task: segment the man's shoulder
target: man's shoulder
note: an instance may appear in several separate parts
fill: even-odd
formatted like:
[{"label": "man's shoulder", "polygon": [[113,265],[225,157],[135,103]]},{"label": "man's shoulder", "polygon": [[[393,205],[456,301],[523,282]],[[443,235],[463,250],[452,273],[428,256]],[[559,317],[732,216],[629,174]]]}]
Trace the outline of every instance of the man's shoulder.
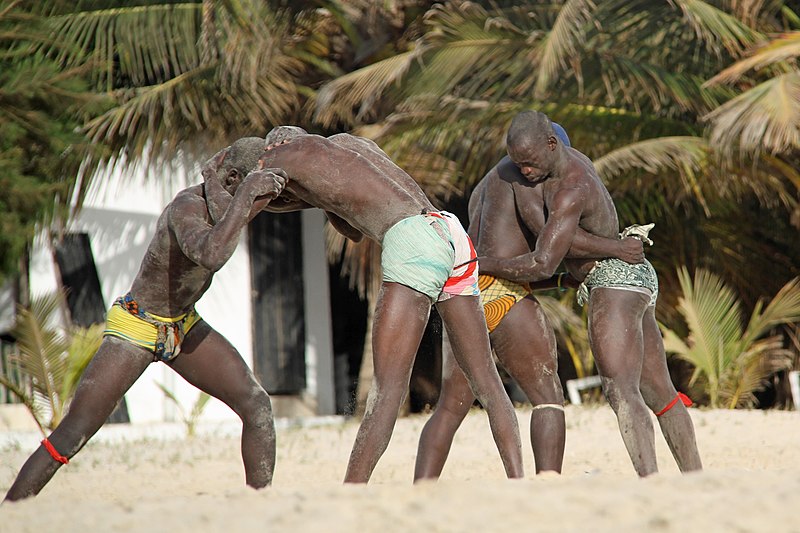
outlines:
[{"label": "man's shoulder", "polygon": [[180,211],[195,211],[200,210],[204,211],[206,208],[206,203],[203,185],[198,184],[179,191],[164,210],[173,213]]},{"label": "man's shoulder", "polygon": [[368,149],[368,151],[383,154],[382,149],[373,141],[365,137],[356,136],[348,133],[339,133],[326,137],[328,141],[343,147],[353,149],[361,153],[364,149]]},{"label": "man's shoulder", "polygon": [[[362,142],[366,140],[366,138],[350,134],[351,133],[338,133],[329,136],[326,138],[332,141],[346,140],[347,141],[362,141]],[[322,137],[317,135],[312,135],[316,137]]]},{"label": "man's shoulder", "polygon": [[500,159],[492,170],[496,173],[498,177],[508,177],[512,176],[521,175],[518,168],[510,158],[507,154]]}]

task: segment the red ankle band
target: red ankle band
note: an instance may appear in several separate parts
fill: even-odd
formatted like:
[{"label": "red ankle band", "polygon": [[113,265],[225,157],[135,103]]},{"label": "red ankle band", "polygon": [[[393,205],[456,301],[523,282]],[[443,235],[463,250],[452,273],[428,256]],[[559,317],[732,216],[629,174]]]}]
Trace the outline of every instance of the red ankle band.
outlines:
[{"label": "red ankle band", "polygon": [[41,441],[45,448],[54,460],[62,464],[68,464],[69,462],[68,458],[60,454],[50,442],[47,438],[46,438]]},{"label": "red ankle band", "polygon": [[681,392],[678,392],[675,398],[665,407],[660,411],[655,414],[657,417],[663,415],[676,405],[679,400],[687,407],[694,405],[690,398]]}]

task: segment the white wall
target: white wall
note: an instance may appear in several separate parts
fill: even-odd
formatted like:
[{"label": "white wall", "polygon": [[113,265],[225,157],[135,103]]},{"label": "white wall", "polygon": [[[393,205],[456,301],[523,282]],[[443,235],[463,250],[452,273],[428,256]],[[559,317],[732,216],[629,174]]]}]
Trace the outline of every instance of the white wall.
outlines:
[{"label": "white wall", "polygon": [[327,261],[325,255],[324,233],[325,215],[318,209],[302,211],[303,249],[304,303],[306,323],[305,333],[306,339],[306,348],[305,353],[307,394],[315,399],[315,412],[320,415],[331,415],[336,413],[334,378],[330,297]]}]

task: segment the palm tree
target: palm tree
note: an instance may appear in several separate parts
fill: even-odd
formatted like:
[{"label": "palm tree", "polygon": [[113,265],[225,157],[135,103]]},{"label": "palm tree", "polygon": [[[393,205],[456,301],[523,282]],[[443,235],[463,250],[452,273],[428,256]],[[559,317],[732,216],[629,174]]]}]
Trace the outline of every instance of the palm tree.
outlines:
[{"label": "palm tree", "polygon": [[251,0],[221,1],[205,0],[182,2],[121,2],[99,1],[80,3],[51,2],[41,11],[47,13],[46,23],[61,48],[58,52],[48,49],[66,68],[87,63],[93,65],[92,78],[94,89],[110,96],[115,103],[109,110],[84,125],[91,140],[109,147],[109,158],[126,163],[147,162],[171,163],[179,153],[191,159],[224,142],[283,121],[297,111],[301,96],[300,79],[307,65],[299,58],[303,43],[294,43],[287,13],[273,11],[268,3]]},{"label": "palm tree", "polygon": [[711,407],[751,407],[755,402],[754,392],[762,388],[768,377],[791,366],[791,351],[785,347],[784,336],[775,333],[777,327],[800,320],[800,278],[794,278],[777,293],[765,308],[760,300],[744,326],[741,303],[719,277],[707,271],[697,270],[693,282],[685,268],[680,268],[678,274],[683,294],[679,299],[678,309],[688,328],[686,341],[673,331],[665,328],[664,342],[666,350],[695,366],[690,385],[697,385],[706,393]]}]

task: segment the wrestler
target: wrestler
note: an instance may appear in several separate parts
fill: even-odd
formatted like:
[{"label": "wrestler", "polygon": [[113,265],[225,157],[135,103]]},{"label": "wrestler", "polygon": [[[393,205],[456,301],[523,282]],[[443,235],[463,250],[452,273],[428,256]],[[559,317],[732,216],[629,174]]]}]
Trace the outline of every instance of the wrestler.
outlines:
[{"label": "wrestler", "polygon": [[[555,335],[528,283],[519,283],[482,273],[479,278],[479,286],[492,346],[500,362],[520,386],[533,406],[530,423],[530,434],[537,474],[543,471],[561,472],[565,441],[564,398],[557,372],[557,359]],[[479,256],[514,257],[532,250],[538,233],[544,224],[542,187],[530,187],[527,181],[507,155],[478,183],[469,200],[470,232]],[[452,362],[450,353],[446,348],[444,352],[442,387],[436,408],[421,433],[415,471],[415,479],[437,478],[441,473],[456,431],[473,404],[474,399],[463,375]],[[643,260],[642,242],[635,239],[618,240],[595,237],[579,229],[569,251],[570,256],[599,258],[614,256],[634,262]],[[564,145],[569,146],[569,140],[564,129],[555,124],[556,134]],[[541,288],[560,286],[567,279],[561,274],[552,284],[548,279]]]},{"label": "wrestler", "polygon": [[129,292],[117,300],[109,311],[104,339],[81,379],[67,414],[58,426],[25,463],[6,496],[6,500],[16,500],[38,494],[59,468],[75,455],[102,425],[124,394],[152,362],[163,362],[192,384],[230,406],[243,421],[241,446],[247,485],[261,489],[272,482],[275,459],[275,434],[270,399],[236,349],[197,314],[194,305],[209,287],[213,276],[233,255],[242,228],[284,188],[286,178],[279,170],[246,175],[255,167],[266,143],[261,138],[245,138],[222,150],[207,162],[203,170],[204,183],[180,191],[158,219],[156,230]]},{"label": "wrestler", "polygon": [[[669,376],[662,339],[655,317],[658,278],[649,262],[633,265],[618,260],[568,259],[565,263],[569,271],[578,279],[584,280],[585,288],[578,292],[588,296],[589,338],[606,398],[616,414],[622,437],[637,474],[644,476],[657,472],[653,427],[648,408],[657,414],[660,426],[680,470],[685,472],[702,468],[691,419],[685,405],[689,400],[676,391]],[[549,278],[570,249],[579,228],[598,236],[613,238],[619,235],[619,223],[612,199],[597,175],[592,163],[586,156],[558,141],[548,116],[537,112],[523,112],[514,118],[507,134],[507,154],[531,186],[541,188],[547,217],[533,251],[513,258],[481,257],[481,268],[487,273],[520,283]],[[646,239],[648,226],[637,226],[625,231]]]},{"label": "wrestler", "polygon": [[275,211],[313,206],[326,210],[333,226],[348,237],[356,239],[366,236],[381,244],[383,277],[375,312],[373,331],[374,380],[367,401],[367,407],[352,450],[344,482],[367,482],[390,440],[400,407],[406,393],[415,356],[428,319],[431,305],[435,303],[453,345],[456,360],[465,373],[473,392],[486,409],[492,430],[507,476],[515,479],[523,476],[519,431],[515,413],[493,362],[477,285],[476,256],[469,237],[454,215],[434,209],[412,178],[398,167],[371,141],[344,134],[328,138],[308,134],[297,128],[276,128],[267,137],[269,148],[262,159],[262,166],[282,168],[290,178],[278,202],[267,208]]}]

